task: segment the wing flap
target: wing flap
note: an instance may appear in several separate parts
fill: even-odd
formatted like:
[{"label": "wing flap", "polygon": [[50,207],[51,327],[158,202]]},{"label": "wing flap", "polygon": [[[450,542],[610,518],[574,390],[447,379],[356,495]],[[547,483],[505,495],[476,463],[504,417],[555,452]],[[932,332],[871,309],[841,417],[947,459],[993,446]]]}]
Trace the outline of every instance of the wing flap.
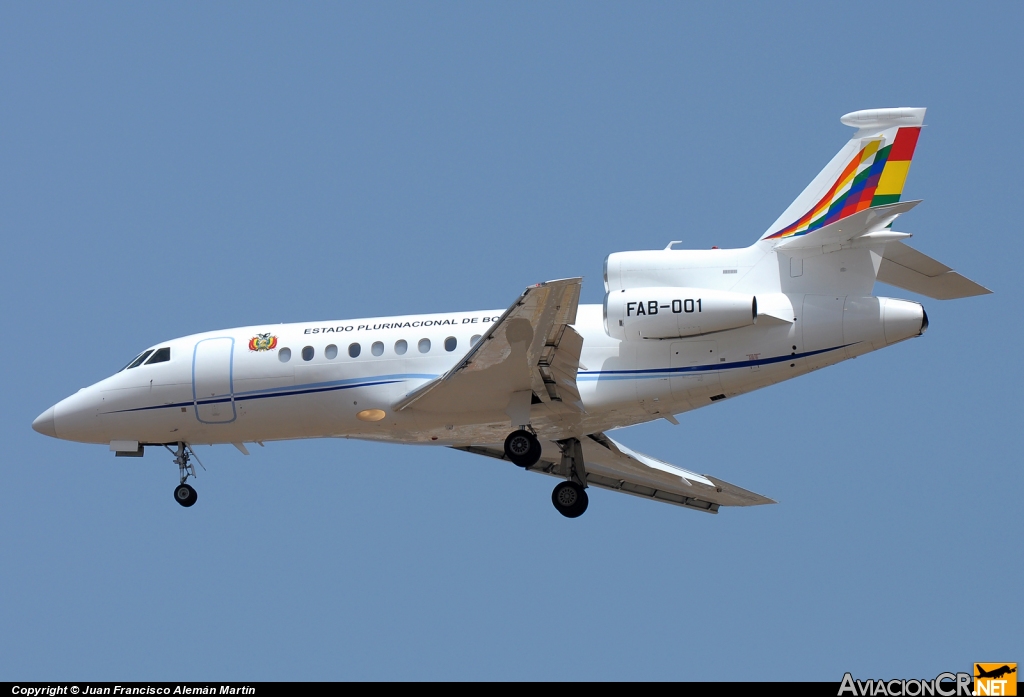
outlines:
[{"label": "wing flap", "polygon": [[579,369],[583,343],[583,337],[569,325],[561,325],[561,331],[557,337],[553,337],[552,342],[545,345],[545,349],[533,374],[533,391],[545,402],[559,402],[583,413],[582,400],[576,382],[576,376]]},{"label": "wing flap", "polygon": [[878,271],[877,280],[885,283],[933,298],[942,300],[969,297],[992,293],[988,289],[954,271],[949,267],[901,242],[891,242],[886,245]]}]

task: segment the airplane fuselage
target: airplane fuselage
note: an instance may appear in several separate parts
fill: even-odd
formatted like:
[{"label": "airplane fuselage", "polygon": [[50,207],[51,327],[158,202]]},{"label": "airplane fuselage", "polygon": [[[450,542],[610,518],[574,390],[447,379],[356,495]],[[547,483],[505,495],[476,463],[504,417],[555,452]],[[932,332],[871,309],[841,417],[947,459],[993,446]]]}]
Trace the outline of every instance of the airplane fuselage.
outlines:
[{"label": "airplane fuselage", "polygon": [[[393,405],[405,394],[447,372],[503,312],[484,311],[256,326],[197,334],[160,343],[151,350],[169,348],[170,360],[127,368],[63,400],[52,409],[52,426],[57,438],[95,443],[115,442],[215,444],[325,437],[343,437],[452,446],[500,442],[509,431],[509,418],[504,412],[454,411],[441,414],[393,410]],[[739,329],[674,340],[620,341],[606,334],[601,305],[580,305],[575,328],[584,338],[577,381],[585,412],[568,420],[541,402],[531,408],[532,423],[540,437],[562,438],[626,426],[678,414],[806,373],[886,345],[883,319],[873,307],[875,323],[856,328],[849,320],[856,299],[809,296],[790,300],[793,322],[763,322]],[[907,303],[911,317],[894,341],[920,334],[922,313],[913,318],[916,303]]]}]

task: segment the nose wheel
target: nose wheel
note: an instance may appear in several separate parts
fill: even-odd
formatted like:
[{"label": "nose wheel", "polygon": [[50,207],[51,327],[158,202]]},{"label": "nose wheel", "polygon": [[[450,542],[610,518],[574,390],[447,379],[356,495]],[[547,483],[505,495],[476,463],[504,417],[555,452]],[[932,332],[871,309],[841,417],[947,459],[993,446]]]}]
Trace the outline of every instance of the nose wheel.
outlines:
[{"label": "nose wheel", "polygon": [[568,518],[575,518],[581,516],[587,509],[589,501],[588,496],[584,488],[574,481],[566,481],[558,484],[554,489],[552,495],[552,502],[559,513]]},{"label": "nose wheel", "polygon": [[191,447],[187,443],[179,442],[175,451],[166,445],[164,447],[175,455],[174,463],[179,467],[180,482],[174,491],[174,498],[182,507],[191,507],[197,502],[197,491],[185,482],[190,477],[195,477],[195,470],[190,461],[191,457],[195,458],[198,463],[199,461]]},{"label": "nose wheel", "polygon": [[174,491],[174,498],[182,507],[190,507],[195,504],[197,497],[197,493],[194,488],[187,484],[180,484]]}]

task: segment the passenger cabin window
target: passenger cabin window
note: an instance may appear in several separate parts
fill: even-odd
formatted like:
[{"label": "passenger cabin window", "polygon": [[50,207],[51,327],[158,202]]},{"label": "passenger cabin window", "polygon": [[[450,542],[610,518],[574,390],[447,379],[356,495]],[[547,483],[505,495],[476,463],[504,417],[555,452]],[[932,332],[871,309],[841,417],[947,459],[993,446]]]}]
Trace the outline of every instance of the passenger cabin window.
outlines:
[{"label": "passenger cabin window", "polygon": [[371,353],[375,356],[381,356],[384,352],[384,344],[378,341],[373,343],[371,347]]},{"label": "passenger cabin window", "polygon": [[140,355],[132,362],[124,369],[131,369],[137,367],[143,363],[153,352],[152,349],[144,352]]},{"label": "passenger cabin window", "polygon": [[407,342],[404,340],[398,340],[395,344],[394,350],[397,355],[403,355],[407,352],[408,346]]},{"label": "passenger cabin window", "polygon": [[164,362],[168,362],[170,359],[170,347],[164,347],[156,350],[146,363],[148,365]]},{"label": "passenger cabin window", "polygon": [[332,360],[336,358],[338,354],[338,349],[336,345],[330,343],[325,349],[324,353],[327,359]]},{"label": "passenger cabin window", "polygon": [[279,360],[283,363],[287,363],[291,357],[291,349],[286,347],[279,350],[278,356]]},{"label": "passenger cabin window", "polygon": [[457,345],[457,339],[451,336],[446,338],[444,343],[444,347],[447,352],[452,352],[456,349]]},{"label": "passenger cabin window", "polygon": [[302,349],[302,359],[307,362],[312,360],[315,354],[314,348],[311,346],[307,346]]},{"label": "passenger cabin window", "polygon": [[470,340],[471,344],[471,345],[475,345],[481,338],[481,335],[473,335]]},{"label": "passenger cabin window", "polygon": [[359,343],[353,343],[349,345],[348,352],[351,358],[355,358],[359,356],[361,351],[361,347]]},{"label": "passenger cabin window", "polygon": [[424,354],[429,352],[431,347],[431,341],[427,338],[422,338],[418,343],[418,348],[419,352]]}]

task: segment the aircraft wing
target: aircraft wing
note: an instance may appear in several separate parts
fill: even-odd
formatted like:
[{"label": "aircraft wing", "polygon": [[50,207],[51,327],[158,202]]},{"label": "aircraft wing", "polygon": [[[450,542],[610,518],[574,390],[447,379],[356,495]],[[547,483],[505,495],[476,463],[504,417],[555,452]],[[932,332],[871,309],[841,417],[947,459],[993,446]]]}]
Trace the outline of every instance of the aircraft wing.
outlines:
[{"label": "aircraft wing", "polygon": [[570,326],[576,321],[582,277],[547,282],[528,287],[457,364],[445,374],[408,394],[394,406],[396,410],[411,409],[436,412],[507,411],[516,425],[529,423],[529,408],[535,397],[553,406],[581,413],[584,409],[575,380],[584,339]]},{"label": "aircraft wing", "polygon": [[[596,433],[580,439],[582,447],[588,485],[608,489],[716,514],[720,506],[748,506],[777,503],[774,500],[746,490],[711,476],[697,474],[635,451],[601,433]],[[567,474],[561,471],[561,452],[555,443],[544,442],[541,460],[531,470],[562,478]],[[490,445],[463,447],[458,449],[504,460],[502,444]]]},{"label": "aircraft wing", "polygon": [[963,276],[941,263],[899,241],[886,243],[881,263],[878,269],[876,280],[933,298],[942,300],[968,297],[992,293],[988,289]]}]

